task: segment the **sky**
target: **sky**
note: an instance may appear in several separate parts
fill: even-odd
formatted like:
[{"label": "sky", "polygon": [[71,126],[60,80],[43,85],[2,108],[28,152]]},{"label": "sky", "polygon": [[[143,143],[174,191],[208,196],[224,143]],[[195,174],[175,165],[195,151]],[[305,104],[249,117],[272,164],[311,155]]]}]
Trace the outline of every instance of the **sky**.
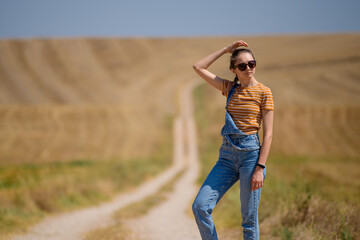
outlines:
[{"label": "sky", "polygon": [[246,0],[108,0],[0,0],[0,38],[66,37],[184,37],[260,35],[296,34],[360,32],[360,0]]}]

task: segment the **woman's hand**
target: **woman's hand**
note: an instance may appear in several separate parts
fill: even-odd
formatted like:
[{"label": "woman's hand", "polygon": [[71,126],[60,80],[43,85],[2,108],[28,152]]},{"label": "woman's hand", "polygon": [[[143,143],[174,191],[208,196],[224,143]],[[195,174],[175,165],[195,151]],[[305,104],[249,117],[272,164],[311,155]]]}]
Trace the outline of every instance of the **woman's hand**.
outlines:
[{"label": "woman's hand", "polygon": [[257,166],[252,176],[251,181],[251,191],[253,191],[262,187],[263,185],[263,169]]},{"label": "woman's hand", "polygon": [[249,47],[247,46],[249,45],[245,42],[241,40],[237,41],[232,43],[232,44],[225,48],[225,51],[228,53],[233,53],[236,49],[237,48],[241,46]]}]

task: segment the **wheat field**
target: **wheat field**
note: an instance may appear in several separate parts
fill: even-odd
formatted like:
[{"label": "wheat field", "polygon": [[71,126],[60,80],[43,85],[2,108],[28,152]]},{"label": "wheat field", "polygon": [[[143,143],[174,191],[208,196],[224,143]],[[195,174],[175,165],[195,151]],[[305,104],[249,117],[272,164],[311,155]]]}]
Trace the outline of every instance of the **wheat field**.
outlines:
[{"label": "wheat field", "polygon": [[169,123],[169,119],[177,111],[176,94],[178,86],[190,78],[186,75],[178,76],[172,72],[177,70],[175,64],[163,59],[170,59],[160,41],[150,40],[77,39],[51,40],[6,40],[0,42],[0,85],[1,145],[0,163],[46,162],[51,161],[67,161],[84,158],[99,159],[118,157],[142,157],[150,155],[158,147],[159,141],[169,129],[165,128]]},{"label": "wheat field", "polygon": [[[340,184],[346,185],[350,180],[355,188],[359,188],[360,182],[354,177],[359,175],[360,138],[360,34],[330,34],[326,35],[295,35],[246,37],[192,38],[117,39],[113,38],[4,39],[0,41],[0,165],[3,169],[28,163],[71,162],[75,160],[105,161],[111,159],[151,158],[169,141],[172,119],[178,111],[178,93],[186,83],[198,77],[192,70],[192,63],[240,38],[246,41],[254,52],[257,60],[256,79],[272,89],[275,102],[274,136],[271,154],[283,156],[330,157],[340,159],[350,167],[347,172],[340,161],[330,166],[323,163],[310,163],[314,175],[335,181],[341,178]],[[204,85],[206,118],[211,119],[211,123],[200,122],[198,126],[200,130],[221,141],[219,133],[223,120],[225,98],[210,86]],[[209,68],[219,76],[229,79],[234,78],[228,68],[229,56],[224,56]],[[288,168],[276,170],[274,165],[274,171],[287,172]],[[353,202],[358,203],[359,199],[355,198]],[[324,165],[328,171],[322,171]]]},{"label": "wheat field", "polygon": [[[109,158],[117,156],[145,156],[156,149],[157,142],[162,136],[162,124],[177,111],[177,90],[185,82],[196,77],[191,68],[192,64],[203,56],[237,39],[235,38],[197,39],[48,39],[4,40],[0,41],[0,163],[63,161],[77,158]],[[272,89],[275,98],[277,110],[275,125],[276,136],[273,149],[289,153],[326,153],[330,151],[337,154],[355,155],[359,154],[359,133],[360,129],[358,124],[360,92],[359,73],[360,75],[359,34],[341,35],[254,37],[245,39],[254,51],[259,63],[257,74],[259,80]],[[227,68],[227,58],[223,58],[212,67],[215,72],[224,77],[232,78]],[[288,134],[288,128],[294,129],[294,134]],[[328,127],[333,127],[335,131],[328,131]],[[216,100],[217,104],[222,104],[222,100]]]}]

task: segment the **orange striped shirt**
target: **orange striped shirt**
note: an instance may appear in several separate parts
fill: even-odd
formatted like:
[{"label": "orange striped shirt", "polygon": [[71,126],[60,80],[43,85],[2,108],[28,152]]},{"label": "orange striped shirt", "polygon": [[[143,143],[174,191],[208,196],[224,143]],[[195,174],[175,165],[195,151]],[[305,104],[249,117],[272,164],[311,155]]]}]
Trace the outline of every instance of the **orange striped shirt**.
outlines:
[{"label": "orange striped shirt", "polygon": [[[262,117],[262,110],[274,110],[274,105],[273,96],[271,90],[260,82],[256,86],[250,87],[241,87],[241,85],[238,85],[229,101],[228,108],[229,115],[230,114],[239,130],[240,130],[246,134],[253,134],[257,132],[260,128]],[[235,83],[232,81],[224,80],[223,85],[223,95],[228,96],[228,93]]]}]

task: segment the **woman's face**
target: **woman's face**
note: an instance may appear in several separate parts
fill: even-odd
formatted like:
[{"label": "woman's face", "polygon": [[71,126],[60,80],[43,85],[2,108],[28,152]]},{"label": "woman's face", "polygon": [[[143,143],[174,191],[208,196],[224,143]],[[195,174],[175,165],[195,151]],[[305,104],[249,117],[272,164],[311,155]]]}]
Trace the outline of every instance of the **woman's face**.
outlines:
[{"label": "woman's face", "polygon": [[231,70],[237,75],[237,77],[240,79],[249,79],[253,77],[255,73],[255,68],[253,68],[251,69],[248,65],[244,71],[240,71],[237,66],[238,64],[242,63],[246,63],[246,64],[250,61],[254,60],[254,59],[250,53],[245,52],[240,54],[239,54],[236,59],[236,63],[235,64],[236,68]]}]

